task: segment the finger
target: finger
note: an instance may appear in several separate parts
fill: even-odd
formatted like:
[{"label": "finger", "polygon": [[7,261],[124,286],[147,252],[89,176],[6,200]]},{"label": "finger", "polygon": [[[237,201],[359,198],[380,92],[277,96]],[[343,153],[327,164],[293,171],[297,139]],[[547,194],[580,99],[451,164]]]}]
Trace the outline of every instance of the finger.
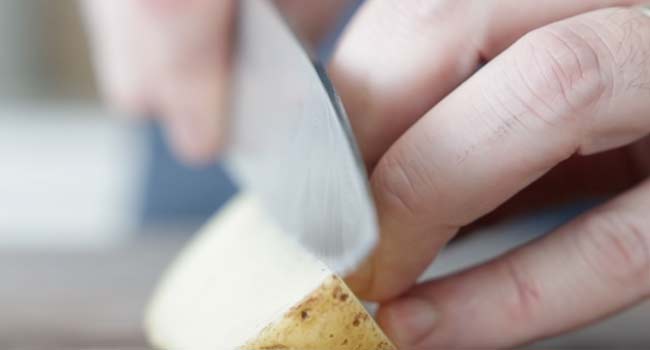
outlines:
[{"label": "finger", "polygon": [[[650,296],[650,219],[647,214],[650,210],[650,180],[638,188],[595,210],[586,214],[539,241],[530,244],[487,264],[445,279],[420,286],[401,299],[387,305],[379,311],[379,320],[385,329],[402,348],[472,348],[476,347],[503,348],[550,336],[586,325],[634,304]],[[425,306],[414,311],[410,305],[414,303]],[[428,325],[417,321],[431,319]],[[422,312],[430,312],[426,315],[418,315]]]},{"label": "finger", "polygon": [[351,4],[352,0],[309,1],[299,0],[275,0],[279,8],[289,22],[293,30],[309,45],[314,48],[327,37],[342,13]]},{"label": "finger", "polygon": [[93,49],[93,57],[101,91],[105,100],[115,107],[132,115],[142,115],[146,113],[146,107],[152,96],[145,87],[144,67],[140,65],[138,59],[142,54],[135,35],[139,30],[134,7],[129,5],[130,0],[103,1],[99,0],[83,0],[81,2],[84,17]]},{"label": "finger", "polygon": [[526,188],[488,215],[474,222],[468,227],[464,227],[462,231],[472,232],[472,226],[477,227],[488,225],[520,215],[551,207],[555,207],[569,204],[579,199],[592,199],[607,198],[620,193],[646,178],[650,173],[650,169],[645,166],[649,145],[636,144],[632,146],[587,156],[575,156],[552,169],[541,178]]},{"label": "finger", "polygon": [[646,117],[650,108],[650,67],[645,63],[650,57],[650,20],[637,9],[607,9],[572,18],[532,32],[484,68],[441,102],[407,132],[382,158],[371,178],[382,228],[382,237],[373,257],[349,282],[364,295],[373,299],[386,300],[407,290],[431,261],[438,250],[463,226],[490,212],[552,168],[575,153],[588,154],[614,148],[638,139],[650,131],[650,120]]},{"label": "finger", "polygon": [[[229,76],[231,65],[232,34],[235,2],[231,0],[225,1],[200,0],[183,9],[184,14],[179,15],[176,8],[164,9],[151,21],[152,36],[160,36],[165,39],[153,46],[154,51],[160,52],[157,56],[163,59],[161,63],[153,65],[160,68],[156,75],[161,79],[159,86],[159,103],[163,108],[165,122],[170,140],[181,157],[194,163],[199,163],[211,160],[223,141],[222,132],[226,123],[225,117],[229,98]],[[350,0],[338,0],[305,6],[305,1],[287,0],[276,0],[278,6],[297,31],[309,45],[314,46],[324,37],[339,13]],[[162,0],[149,0],[157,3]]]},{"label": "finger", "polygon": [[343,98],[366,161],[371,168],[396,139],[414,122],[475,71],[481,61],[491,59],[528,31],[546,24],[591,10],[609,6],[641,3],[637,0],[595,0],[575,1],[553,0],[544,2],[511,0],[469,1],[449,0],[427,1],[386,1],[376,0],[367,2],[344,35],[330,68],[333,80]]},{"label": "finger", "polygon": [[155,103],[165,124],[172,147],[180,158],[192,163],[203,163],[212,161],[223,140],[222,134],[226,121],[229,83],[236,3],[232,0],[222,1],[199,0],[190,2],[184,2],[160,0],[150,0],[137,3],[138,9],[144,28],[142,32],[143,40],[142,45],[147,49],[147,56],[141,57],[147,67],[154,84],[156,99]]},{"label": "finger", "polygon": [[226,109],[228,76],[230,65],[231,42],[235,5],[234,0],[220,1],[200,0],[187,2],[174,0],[144,0],[140,1],[118,0],[114,1],[84,0],[83,4],[86,11],[95,49],[96,64],[104,94],[112,105],[130,114],[145,115],[155,114],[165,122],[172,147],[181,158],[192,163],[204,162],[212,159],[220,144]]},{"label": "finger", "polygon": [[[167,138],[171,143],[173,149],[178,157],[192,164],[199,164],[213,161],[225,138],[223,134],[227,123],[227,114],[229,98],[229,68],[226,64],[219,65],[207,63],[190,65],[182,69],[162,69],[159,74],[162,78],[158,87],[158,104],[161,108],[161,116],[165,126]],[[214,56],[210,55],[202,58],[209,61]],[[197,63],[202,59],[196,58]]]}]

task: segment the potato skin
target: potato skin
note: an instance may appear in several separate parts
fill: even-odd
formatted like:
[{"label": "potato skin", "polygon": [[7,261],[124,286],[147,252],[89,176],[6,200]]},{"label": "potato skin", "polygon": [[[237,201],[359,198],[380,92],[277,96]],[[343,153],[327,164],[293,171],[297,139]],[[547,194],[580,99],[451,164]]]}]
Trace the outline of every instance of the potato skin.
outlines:
[{"label": "potato skin", "polygon": [[315,291],[309,295],[301,302],[289,310],[281,319],[265,328],[257,337],[246,344],[242,349],[253,350],[397,350],[391,342],[342,280],[336,276],[331,276]]}]

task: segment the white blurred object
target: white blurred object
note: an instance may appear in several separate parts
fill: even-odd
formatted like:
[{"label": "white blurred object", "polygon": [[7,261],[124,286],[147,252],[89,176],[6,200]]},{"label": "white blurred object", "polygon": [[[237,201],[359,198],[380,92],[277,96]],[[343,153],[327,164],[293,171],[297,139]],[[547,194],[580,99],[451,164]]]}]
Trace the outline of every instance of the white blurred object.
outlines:
[{"label": "white blurred object", "polygon": [[126,233],[134,231],[137,218],[137,195],[141,169],[144,165],[143,145],[133,130],[122,126],[97,107],[84,107],[77,104],[55,104],[40,106],[8,107],[0,105],[0,247],[78,247],[101,246],[121,240]]}]

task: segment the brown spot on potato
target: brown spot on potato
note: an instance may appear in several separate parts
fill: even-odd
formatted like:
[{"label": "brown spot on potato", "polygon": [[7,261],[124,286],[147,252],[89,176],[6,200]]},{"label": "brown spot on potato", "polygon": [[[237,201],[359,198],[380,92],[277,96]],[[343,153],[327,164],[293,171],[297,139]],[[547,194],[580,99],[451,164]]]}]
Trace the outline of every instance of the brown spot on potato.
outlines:
[{"label": "brown spot on potato", "polygon": [[368,315],[365,313],[357,313],[355,316],[353,323],[352,323],[354,327],[358,327],[360,326],[362,322],[364,322],[368,320]]},{"label": "brown spot on potato", "polygon": [[302,350],[306,349],[317,350],[396,350],[353,294],[340,278],[332,277],[294,307],[281,319],[269,325],[253,340],[247,343],[242,349],[267,350]]},{"label": "brown spot on potato", "polygon": [[265,346],[260,348],[260,350],[284,350],[289,349],[286,345],[278,344],[272,344],[274,345]]}]

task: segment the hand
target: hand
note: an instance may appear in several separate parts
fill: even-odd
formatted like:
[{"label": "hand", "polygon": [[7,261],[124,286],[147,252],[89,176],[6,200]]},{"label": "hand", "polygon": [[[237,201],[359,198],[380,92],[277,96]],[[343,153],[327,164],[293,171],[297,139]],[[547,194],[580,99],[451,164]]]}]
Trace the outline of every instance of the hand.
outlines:
[{"label": "hand", "polygon": [[[191,163],[199,163],[210,161],[219,149],[228,99],[228,80],[231,63],[232,39],[236,14],[236,0],[138,0],[82,0],[87,17],[95,50],[96,64],[106,98],[112,105],[133,115],[161,117],[174,150],[183,159]],[[349,0],[339,0],[310,3],[308,7],[303,0],[276,0],[278,5],[305,41],[314,44],[322,39],[340,11],[344,9]]]},{"label": "hand", "polygon": [[[476,1],[370,1],[363,7],[343,39],[330,70],[348,108],[371,174],[382,230],[381,242],[370,260],[347,280],[364,297],[384,303],[377,318],[399,347],[411,349],[458,348],[495,348],[517,345],[585,325],[646,299],[650,294],[650,182],[642,182],[650,172],[650,140],[646,136],[650,131],[650,20],[647,9],[636,7],[641,1],[599,0],[571,1],[498,0]],[[415,286],[417,279],[439,251],[463,227],[496,210],[503,214],[518,208],[564,200],[573,196],[608,194],[636,186],[619,197],[534,242],[490,262],[446,278]]]}]

